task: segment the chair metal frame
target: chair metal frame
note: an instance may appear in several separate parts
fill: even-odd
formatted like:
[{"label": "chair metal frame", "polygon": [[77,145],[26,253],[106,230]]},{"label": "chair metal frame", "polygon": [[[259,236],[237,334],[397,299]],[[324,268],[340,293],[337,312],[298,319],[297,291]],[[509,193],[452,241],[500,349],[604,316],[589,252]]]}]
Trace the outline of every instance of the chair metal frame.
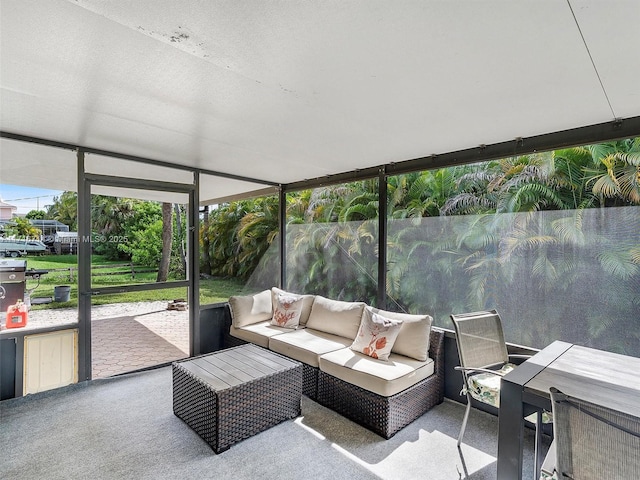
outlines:
[{"label": "chair metal frame", "polygon": [[[469,378],[475,374],[484,373],[500,376],[505,375],[498,371],[512,359],[524,359],[532,357],[529,355],[509,354],[507,349],[500,317],[495,309],[491,310],[449,315],[454,325],[460,362],[460,366],[454,368],[462,373],[464,386],[463,390],[466,394],[467,404],[457,443],[459,449],[465,432],[472,404],[472,399],[478,401],[469,393]],[[541,411],[536,416],[534,463],[535,467],[534,478],[538,480],[540,469],[539,449],[541,438],[542,428]]]}]

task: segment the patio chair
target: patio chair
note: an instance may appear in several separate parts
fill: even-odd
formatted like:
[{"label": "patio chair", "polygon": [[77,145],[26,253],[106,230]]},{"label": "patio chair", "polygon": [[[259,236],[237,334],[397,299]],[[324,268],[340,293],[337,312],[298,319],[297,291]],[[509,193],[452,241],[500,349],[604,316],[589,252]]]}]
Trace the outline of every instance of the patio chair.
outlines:
[{"label": "patio chair", "polygon": [[[551,394],[555,437],[543,464],[540,479],[564,479],[583,480],[620,479],[640,479],[640,418],[633,416],[565,394],[552,387]],[[615,391],[610,393],[615,399]]]},{"label": "patio chair", "polygon": [[[467,394],[467,405],[457,444],[460,448],[472,404],[472,398],[480,402],[499,408],[501,378],[517,366],[509,360],[517,358],[530,358],[530,355],[509,355],[505,341],[500,316],[496,310],[459,314],[450,314],[455,330],[460,363],[455,369],[461,371],[463,378],[463,388],[460,395]],[[543,418],[550,422],[549,415],[543,415],[538,412],[525,418],[536,425],[535,434],[535,479],[539,477],[540,469],[539,449]]]}]

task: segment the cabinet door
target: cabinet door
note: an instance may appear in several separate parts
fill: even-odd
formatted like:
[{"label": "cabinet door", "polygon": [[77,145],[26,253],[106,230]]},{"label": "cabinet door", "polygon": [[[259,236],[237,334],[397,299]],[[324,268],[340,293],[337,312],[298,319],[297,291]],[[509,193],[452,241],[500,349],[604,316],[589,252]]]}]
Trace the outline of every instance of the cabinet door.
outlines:
[{"label": "cabinet door", "polygon": [[77,329],[72,329],[40,334],[24,336],[24,395],[43,391],[68,385],[77,382],[78,375],[77,370]]}]

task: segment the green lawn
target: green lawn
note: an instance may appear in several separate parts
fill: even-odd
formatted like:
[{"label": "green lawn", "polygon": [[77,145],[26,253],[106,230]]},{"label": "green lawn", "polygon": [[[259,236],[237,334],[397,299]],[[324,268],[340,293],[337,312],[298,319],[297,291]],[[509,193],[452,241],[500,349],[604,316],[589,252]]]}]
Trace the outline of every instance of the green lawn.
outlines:
[{"label": "green lawn", "polygon": [[[47,256],[27,256],[27,269],[45,270],[62,269],[68,270],[56,272],[51,271],[41,277],[39,287],[37,281],[27,277],[27,290],[35,289],[31,294],[32,298],[43,297],[54,297],[54,286],[68,285],[71,287],[70,302],[54,302],[43,305],[32,305],[33,309],[77,307],[77,257],[73,255],[49,255]],[[180,298],[187,299],[187,288],[168,288],[166,289],[105,295],[97,295],[91,298],[93,305],[144,301],[169,301]],[[155,283],[156,272],[142,273],[137,273],[133,279],[130,271],[123,267],[93,269],[92,273],[108,274],[109,275],[92,276],[92,288],[145,283]],[[200,281],[200,303],[203,305],[227,301],[230,296],[241,293],[244,283],[240,280],[215,278]],[[92,259],[92,266],[122,265],[127,262],[119,261],[109,261],[100,256],[94,255]],[[70,273],[69,268],[73,269]]]}]

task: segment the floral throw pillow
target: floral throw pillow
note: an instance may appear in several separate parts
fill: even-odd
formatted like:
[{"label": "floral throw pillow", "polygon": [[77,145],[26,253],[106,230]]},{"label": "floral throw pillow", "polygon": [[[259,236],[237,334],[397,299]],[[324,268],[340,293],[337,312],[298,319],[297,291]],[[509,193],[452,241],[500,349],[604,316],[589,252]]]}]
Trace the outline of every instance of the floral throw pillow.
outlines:
[{"label": "floral throw pillow", "polygon": [[304,297],[288,293],[281,293],[274,296],[274,307],[272,320],[269,322],[273,325],[286,328],[298,328],[303,306]]},{"label": "floral throw pillow", "polygon": [[365,308],[358,333],[351,347],[352,350],[360,352],[373,358],[387,361],[390,354],[394,343],[400,331],[402,325],[402,321],[390,319],[375,313]]}]

